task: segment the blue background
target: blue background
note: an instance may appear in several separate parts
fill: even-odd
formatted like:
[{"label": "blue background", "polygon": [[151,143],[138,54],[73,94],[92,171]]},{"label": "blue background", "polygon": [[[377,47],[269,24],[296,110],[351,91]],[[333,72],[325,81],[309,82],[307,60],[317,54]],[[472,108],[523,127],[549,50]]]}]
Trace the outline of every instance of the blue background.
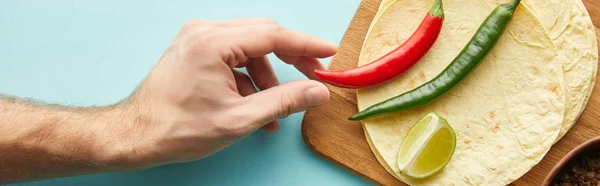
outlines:
[{"label": "blue background", "polygon": [[[242,17],[271,17],[286,27],[319,37],[339,44],[360,0],[262,0],[256,1],[242,0],[214,1],[184,0],[154,0],[150,1],[132,0],[123,1],[111,0],[0,0],[0,93],[14,96],[32,98],[51,103],[82,106],[111,104],[129,95],[145,76],[175,35],[183,23],[194,18],[217,20],[225,20]],[[302,139],[300,130],[303,113],[299,113],[282,120],[282,130],[274,135],[259,132],[208,158],[194,162],[164,166],[132,173],[114,173],[82,176],[25,183],[19,185],[311,185],[371,185],[367,181],[316,155],[306,147]],[[270,55],[272,62],[281,82],[306,78],[291,66],[286,65]],[[328,65],[329,58],[322,61]]]}]

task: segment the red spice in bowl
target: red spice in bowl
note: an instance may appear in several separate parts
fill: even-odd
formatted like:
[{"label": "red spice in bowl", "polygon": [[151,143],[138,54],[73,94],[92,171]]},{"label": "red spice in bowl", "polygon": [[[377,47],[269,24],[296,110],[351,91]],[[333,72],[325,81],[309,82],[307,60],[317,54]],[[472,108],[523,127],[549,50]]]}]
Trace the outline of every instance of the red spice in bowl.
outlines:
[{"label": "red spice in bowl", "polygon": [[554,179],[551,185],[554,186],[586,185],[598,185],[600,178],[600,151],[595,151],[591,152],[587,152],[575,157],[568,162],[558,174]]},{"label": "red spice in bowl", "polygon": [[580,185],[600,185],[600,137],[596,137],[580,145],[563,157],[556,165],[545,180],[543,185],[559,186]]}]

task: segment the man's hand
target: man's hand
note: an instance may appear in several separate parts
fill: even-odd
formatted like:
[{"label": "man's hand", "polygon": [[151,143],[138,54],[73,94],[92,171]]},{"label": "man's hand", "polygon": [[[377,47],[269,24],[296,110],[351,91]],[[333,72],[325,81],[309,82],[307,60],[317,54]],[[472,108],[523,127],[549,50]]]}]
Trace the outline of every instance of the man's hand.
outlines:
[{"label": "man's hand", "polygon": [[[259,129],[269,132],[276,132],[280,127],[277,119],[324,104],[329,97],[329,91],[322,83],[310,80],[299,80],[280,85],[265,54],[273,53],[285,62],[292,65],[308,77],[314,79],[313,70],[324,68],[317,59],[331,56],[337,51],[335,46],[320,39],[283,28],[271,19],[239,19],[234,21],[216,22],[195,20],[185,24],[180,32],[135,93],[118,104],[97,108],[69,108],[57,106],[42,106],[9,99],[0,99],[0,184],[5,183],[102,172],[138,170],[165,164],[197,160],[208,156]],[[236,70],[246,66],[249,76]],[[257,93],[254,84],[262,91]]]},{"label": "man's hand", "polygon": [[[336,51],[336,46],[322,40],[281,27],[272,19],[239,19],[230,22],[191,21],[185,24],[176,38],[139,89],[124,106],[128,117],[134,115],[137,119],[133,127],[122,129],[132,133],[125,141],[134,142],[130,144],[138,153],[133,156],[152,162],[141,164],[153,166],[166,163],[190,161],[200,159],[220,150],[260,128],[269,132],[276,132],[280,126],[276,119],[286,117],[293,113],[324,104],[329,96],[329,90],[320,82],[309,80],[295,81],[280,85],[266,55],[273,52],[283,61],[294,66],[310,78],[315,78],[312,70],[324,68],[316,58],[331,57]],[[250,77],[233,68],[245,66]],[[256,92],[252,82],[262,91]]]}]

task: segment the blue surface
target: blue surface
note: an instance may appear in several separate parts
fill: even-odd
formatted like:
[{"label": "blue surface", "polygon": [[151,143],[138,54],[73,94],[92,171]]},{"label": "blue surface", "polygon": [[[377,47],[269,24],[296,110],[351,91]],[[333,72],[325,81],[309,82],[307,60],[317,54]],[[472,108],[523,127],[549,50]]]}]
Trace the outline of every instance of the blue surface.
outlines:
[{"label": "blue surface", "polygon": [[[126,1],[108,0],[96,1],[84,0],[0,0],[0,93],[37,99],[47,102],[81,106],[111,104],[127,96],[146,75],[185,21],[194,18],[225,20],[242,17],[270,17],[276,19],[281,25],[334,42],[339,43],[358,5],[360,0],[260,0],[256,1],[242,0],[217,1],[181,0]],[[195,162],[164,166],[132,173],[115,173],[83,176],[26,183],[19,185],[371,185],[367,181],[323,159],[308,149],[301,138],[300,128],[303,112],[282,120],[282,130],[274,135],[259,132],[208,158]],[[304,78],[300,72],[270,56],[281,82]],[[328,64],[328,58],[323,63]]]}]

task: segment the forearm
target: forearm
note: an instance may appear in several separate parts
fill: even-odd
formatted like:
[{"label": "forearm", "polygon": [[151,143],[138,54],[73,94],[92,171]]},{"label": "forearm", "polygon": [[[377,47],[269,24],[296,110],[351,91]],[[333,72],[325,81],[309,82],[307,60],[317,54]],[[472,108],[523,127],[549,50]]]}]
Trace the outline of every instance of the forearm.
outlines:
[{"label": "forearm", "polygon": [[35,180],[49,178],[122,170],[126,161],[121,154],[124,149],[118,147],[116,136],[109,136],[111,125],[117,125],[125,122],[123,117],[117,117],[119,111],[111,107],[101,108],[67,108],[55,106],[41,106],[19,103],[14,100],[0,98],[0,184],[5,183]]}]

